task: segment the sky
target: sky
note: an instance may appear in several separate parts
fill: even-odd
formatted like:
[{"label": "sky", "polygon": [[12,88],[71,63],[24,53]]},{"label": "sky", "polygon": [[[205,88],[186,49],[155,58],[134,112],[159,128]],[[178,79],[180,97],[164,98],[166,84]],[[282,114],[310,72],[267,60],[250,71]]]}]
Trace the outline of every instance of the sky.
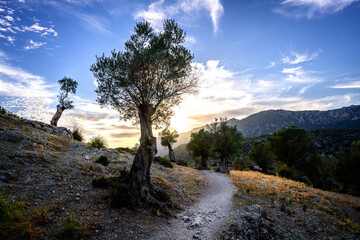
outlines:
[{"label": "sky", "polygon": [[185,45],[194,55],[193,63],[201,71],[198,94],[184,96],[181,104],[174,108],[175,115],[171,118],[171,128],[184,132],[211,122],[216,117],[243,118],[257,112],[272,109],[301,110],[326,110],[360,104],[360,1],[356,0],[173,0],[144,1],[123,0],[0,0],[0,105],[20,116],[49,123],[56,110],[59,86],[57,81],[66,76],[75,79],[79,84],[76,95],[71,96],[75,106],[74,110],[66,110],[57,125],[71,128],[80,128],[88,139],[99,134],[106,138],[110,147],[132,146],[139,140],[139,126],[121,120],[119,113],[110,108],[101,108],[96,101],[96,81],[90,70],[90,65],[96,62],[96,55],[109,55],[112,50],[121,51],[132,33],[136,22],[148,20],[156,31],[161,31],[163,19],[173,18],[187,33]]}]

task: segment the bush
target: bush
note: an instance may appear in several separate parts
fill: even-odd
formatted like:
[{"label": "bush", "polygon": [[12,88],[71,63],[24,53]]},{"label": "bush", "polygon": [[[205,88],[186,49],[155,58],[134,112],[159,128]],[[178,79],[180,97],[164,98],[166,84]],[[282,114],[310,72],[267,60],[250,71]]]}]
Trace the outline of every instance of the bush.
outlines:
[{"label": "bush", "polygon": [[187,161],[180,159],[178,161],[177,159],[177,164],[183,166],[187,166]]},{"label": "bush", "polygon": [[296,172],[294,168],[293,167],[289,167],[286,163],[282,165],[277,169],[277,175],[281,177],[284,177],[290,179],[294,179],[296,176]]},{"label": "bush", "polygon": [[159,164],[169,168],[173,168],[173,166],[169,159],[164,158],[162,157],[156,156],[155,155],[154,162],[160,163]]},{"label": "bush", "polygon": [[90,139],[90,142],[88,144],[89,147],[94,148],[100,149],[102,148],[106,148],[107,144],[105,138],[99,135],[97,136],[96,136]]},{"label": "bush", "polygon": [[62,239],[71,240],[75,239],[79,239],[80,235],[80,231],[78,227],[79,225],[73,218],[71,214],[69,218],[68,216],[63,223],[63,226],[59,233],[59,237]]},{"label": "bush", "polygon": [[78,141],[82,142],[84,139],[84,137],[81,130],[79,128],[75,128],[72,133],[73,134],[73,138]]},{"label": "bush", "polygon": [[92,180],[92,183],[93,187],[103,189],[105,189],[109,187],[109,182],[102,176],[103,177],[96,178]]},{"label": "bush", "polygon": [[107,166],[109,163],[108,157],[104,155],[102,155],[94,162],[102,164],[103,166]]},{"label": "bush", "polygon": [[249,168],[249,160],[245,157],[236,157],[232,163],[232,167],[236,170],[243,170],[247,168]]},{"label": "bush", "polygon": [[111,207],[116,208],[126,207],[129,208],[133,209],[138,205],[139,199],[140,201],[139,195],[135,187],[131,185],[120,183],[116,183],[112,185],[113,189],[110,195],[111,203]]}]

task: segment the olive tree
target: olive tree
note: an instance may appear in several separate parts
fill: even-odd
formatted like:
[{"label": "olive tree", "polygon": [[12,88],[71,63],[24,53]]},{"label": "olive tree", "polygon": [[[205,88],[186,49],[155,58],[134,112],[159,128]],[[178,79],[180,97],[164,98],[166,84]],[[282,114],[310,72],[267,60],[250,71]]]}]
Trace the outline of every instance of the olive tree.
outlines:
[{"label": "olive tree", "polygon": [[228,163],[231,157],[236,154],[239,153],[243,136],[241,132],[237,130],[236,126],[229,126],[227,123],[227,118],[220,118],[219,120],[215,118],[215,122],[208,126],[212,134],[214,143],[214,152],[217,153],[220,158],[219,164],[219,168],[220,172],[228,174],[230,173],[228,169]]},{"label": "olive tree", "polygon": [[197,168],[200,169],[204,170],[208,169],[208,161],[209,157],[211,154],[211,150],[213,146],[213,141],[212,134],[208,131],[203,130],[205,129],[201,129],[201,130],[197,132],[191,133],[191,137],[190,141],[187,145],[187,149],[194,158],[200,156],[201,158],[201,162],[199,163]]},{"label": "olive tree", "polygon": [[148,21],[138,22],[134,28],[135,32],[126,43],[123,51],[112,51],[109,57],[104,56],[96,57],[96,63],[91,66],[91,70],[97,80],[98,85],[96,92],[98,96],[97,101],[101,106],[109,105],[118,111],[123,120],[132,120],[136,124],[140,124],[141,135],[139,148],[134,159],[127,181],[137,187],[141,195],[147,199],[156,196],[156,190],[152,184],[150,174],[150,168],[156,153],[156,139],[153,135],[152,126],[159,127],[165,124],[169,124],[169,119],[173,114],[172,107],[179,104],[183,94],[195,93],[198,85],[198,77],[194,73],[192,65],[193,55],[188,49],[181,45],[185,40],[186,33],[172,20],[164,20],[162,32],[155,32]]},{"label": "olive tree", "polygon": [[169,158],[171,162],[176,162],[175,156],[174,152],[172,148],[172,145],[177,142],[176,138],[180,137],[179,136],[178,132],[176,130],[172,131],[171,131],[167,128],[165,128],[161,133],[160,131],[161,144],[162,146],[167,147],[168,147],[169,153]]},{"label": "olive tree", "polygon": [[64,110],[70,109],[69,110],[74,108],[73,101],[70,100],[68,95],[70,94],[68,93],[75,94],[76,94],[76,90],[78,85],[77,81],[74,80],[65,76],[64,78],[58,81],[58,82],[60,86],[60,91],[58,97],[59,103],[57,106],[57,110],[53,117],[51,121],[51,125],[56,126]]}]

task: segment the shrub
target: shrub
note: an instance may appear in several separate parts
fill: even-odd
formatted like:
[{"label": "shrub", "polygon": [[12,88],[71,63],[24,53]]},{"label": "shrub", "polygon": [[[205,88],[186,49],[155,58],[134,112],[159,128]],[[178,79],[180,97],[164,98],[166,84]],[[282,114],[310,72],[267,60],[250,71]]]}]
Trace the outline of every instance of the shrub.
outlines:
[{"label": "shrub", "polygon": [[92,183],[93,187],[97,188],[104,189],[108,187],[109,187],[109,182],[102,176],[103,177],[96,178],[92,180]]},{"label": "shrub", "polygon": [[80,231],[78,227],[79,225],[73,218],[71,214],[69,218],[68,216],[63,223],[63,226],[59,233],[59,237],[62,239],[70,240],[75,239],[79,239]]},{"label": "shrub", "polygon": [[177,164],[183,166],[187,166],[187,161],[180,159],[178,161],[177,159]]},{"label": "shrub", "polygon": [[102,149],[100,148],[105,148],[107,145],[106,141],[103,136],[97,135],[99,136],[96,136],[90,139],[90,142],[88,144],[89,147],[93,148]]},{"label": "shrub", "polygon": [[169,168],[173,168],[173,166],[169,159],[164,158],[162,157],[156,156],[155,155],[154,162],[160,163],[159,164]]},{"label": "shrub", "polygon": [[249,160],[245,157],[236,157],[232,163],[232,167],[236,170],[243,170],[247,168],[249,168]]},{"label": "shrub", "polygon": [[277,175],[281,177],[284,177],[290,179],[294,179],[296,176],[296,172],[294,168],[293,167],[289,167],[286,163],[282,165],[277,169]]},{"label": "shrub", "polygon": [[113,187],[113,189],[110,195],[111,203],[111,207],[116,208],[126,207],[129,208],[133,209],[137,206],[140,199],[139,200],[139,195],[135,187],[131,185],[120,183],[114,183],[112,187]]},{"label": "shrub", "polygon": [[108,157],[104,155],[102,155],[94,162],[102,164],[103,166],[107,166],[109,163]]},{"label": "shrub", "polygon": [[72,133],[73,134],[73,138],[78,141],[82,142],[84,139],[84,137],[81,130],[79,128],[75,128]]},{"label": "shrub", "polygon": [[33,215],[35,209],[29,209],[31,213],[31,216],[27,217],[23,215],[23,212],[29,212],[22,203],[13,200],[8,198],[1,194],[0,195],[0,239],[14,240],[17,239],[37,239],[37,236],[40,229],[36,226],[39,224],[44,222],[39,221],[41,216],[39,215],[37,216]]}]

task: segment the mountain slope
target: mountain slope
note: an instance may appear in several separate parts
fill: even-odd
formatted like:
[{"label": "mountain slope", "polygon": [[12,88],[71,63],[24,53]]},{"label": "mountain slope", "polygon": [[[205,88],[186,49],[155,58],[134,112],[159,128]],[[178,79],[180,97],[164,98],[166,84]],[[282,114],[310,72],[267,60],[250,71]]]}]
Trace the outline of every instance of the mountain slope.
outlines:
[{"label": "mountain slope", "polygon": [[[228,124],[232,126],[236,126],[238,130],[242,132],[245,137],[257,137],[262,135],[271,134],[283,126],[286,127],[294,125],[307,130],[326,129],[360,129],[360,105],[352,105],[352,106],[326,111],[300,111],[278,110],[268,110],[257,113],[240,120],[233,118],[228,120]],[[185,133],[181,133],[176,144],[174,144],[174,148],[185,143],[189,142],[191,133],[199,131],[201,129],[206,128],[206,126],[202,126]],[[163,152],[160,148],[159,155]]]}]

